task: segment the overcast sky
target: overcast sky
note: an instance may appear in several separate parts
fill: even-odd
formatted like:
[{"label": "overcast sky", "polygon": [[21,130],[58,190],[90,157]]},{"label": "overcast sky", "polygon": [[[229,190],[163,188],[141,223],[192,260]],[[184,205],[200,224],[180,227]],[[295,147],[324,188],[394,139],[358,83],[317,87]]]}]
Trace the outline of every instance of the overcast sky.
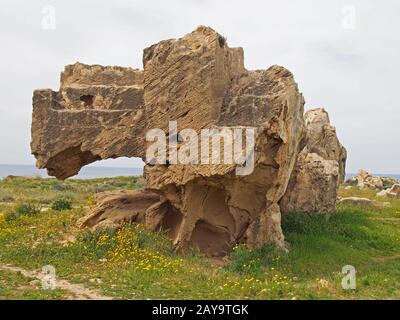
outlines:
[{"label": "overcast sky", "polygon": [[[34,164],[34,159],[29,153],[32,91],[36,88],[58,88],[60,73],[65,65],[78,61],[82,63],[142,67],[142,49],[163,39],[180,37],[201,25],[208,25],[227,37],[230,47],[241,46],[245,52],[245,64],[248,69],[264,69],[274,64],[282,65],[292,71],[306,100],[306,109],[324,106],[329,112],[331,121],[336,127],[340,139],[348,151],[347,172],[355,172],[361,167],[376,173],[400,173],[400,108],[399,104],[400,40],[400,0],[325,1],[299,0],[275,1],[195,0],[142,1],[128,0],[79,0],[0,0],[0,90],[1,94],[0,115],[0,164]],[[137,166],[140,161],[129,159],[118,159],[94,164],[112,166]],[[55,26],[47,17],[55,9]]]}]

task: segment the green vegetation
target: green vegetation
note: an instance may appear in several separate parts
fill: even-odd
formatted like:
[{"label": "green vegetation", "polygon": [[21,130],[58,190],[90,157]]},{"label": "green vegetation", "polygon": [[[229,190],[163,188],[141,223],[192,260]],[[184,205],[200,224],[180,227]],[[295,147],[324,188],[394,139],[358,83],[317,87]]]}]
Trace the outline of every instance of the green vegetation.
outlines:
[{"label": "green vegetation", "polygon": [[[28,270],[39,270],[45,265],[53,265],[56,269],[57,277],[98,290],[104,295],[122,299],[335,299],[387,299],[400,298],[400,201],[384,199],[392,204],[391,208],[373,209],[339,206],[337,214],[330,217],[293,214],[284,216],[283,226],[289,249],[287,254],[270,246],[255,250],[241,245],[235,247],[228,259],[206,259],[194,250],[184,256],[173,253],[171,242],[163,232],[152,233],[137,225],[124,225],[119,230],[98,232],[77,229],[76,221],[84,215],[85,207],[94,203],[94,193],[103,191],[121,189],[134,189],[142,185],[141,178],[124,178],[58,181],[53,179],[12,178],[0,181],[0,195],[12,196],[13,202],[0,202],[0,264],[8,264]],[[0,299],[65,299],[69,293],[59,290],[52,291],[44,290],[20,274],[4,271],[0,269]],[[345,290],[341,289],[342,269],[346,265],[353,265],[357,271],[357,290]],[[38,212],[14,215],[13,219],[6,218],[22,204],[30,204],[43,209]],[[362,196],[376,199],[373,192],[353,189],[340,191],[341,196]],[[70,199],[70,210],[63,205],[53,206],[61,200]]]},{"label": "green vegetation", "polygon": [[36,215],[40,213],[42,208],[38,205],[33,203],[20,203],[13,207],[8,208],[5,213],[5,220],[8,221],[16,220],[19,216],[24,215]]},{"label": "green vegetation", "polygon": [[51,209],[56,211],[71,210],[72,208],[72,201],[68,199],[61,198],[56,200],[52,203]]},{"label": "green vegetation", "polygon": [[41,208],[40,206],[33,203],[23,203],[17,205],[14,210],[17,215],[36,215],[40,213],[41,212]]},{"label": "green vegetation", "polygon": [[393,185],[393,183],[387,180],[384,180],[383,183],[383,189],[388,189],[392,187]]}]

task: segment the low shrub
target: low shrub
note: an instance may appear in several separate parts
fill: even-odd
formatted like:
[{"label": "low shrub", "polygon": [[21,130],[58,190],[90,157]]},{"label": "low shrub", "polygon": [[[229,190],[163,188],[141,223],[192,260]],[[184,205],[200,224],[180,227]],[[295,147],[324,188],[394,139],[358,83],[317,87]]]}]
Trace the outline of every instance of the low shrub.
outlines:
[{"label": "low shrub", "polygon": [[58,211],[71,210],[72,208],[72,201],[69,199],[63,198],[62,198],[55,200],[52,204],[51,209],[56,210],[54,211]]},{"label": "low shrub", "polygon": [[18,214],[13,210],[9,210],[4,213],[4,219],[6,222],[10,222],[16,220],[18,218]]},{"label": "low shrub", "polygon": [[39,214],[41,211],[41,207],[38,205],[31,203],[24,203],[16,205],[15,210],[14,210],[17,215],[30,215],[30,216]]},{"label": "low shrub", "polygon": [[10,190],[6,189],[0,189],[0,202],[5,202],[10,203],[8,202],[13,202],[15,199],[12,192]]}]

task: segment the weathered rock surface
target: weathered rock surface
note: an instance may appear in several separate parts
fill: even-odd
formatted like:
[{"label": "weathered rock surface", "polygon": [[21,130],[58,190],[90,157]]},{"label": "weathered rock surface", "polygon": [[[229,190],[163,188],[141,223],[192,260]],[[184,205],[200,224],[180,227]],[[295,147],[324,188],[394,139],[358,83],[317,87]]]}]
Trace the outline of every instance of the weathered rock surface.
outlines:
[{"label": "weathered rock surface", "polygon": [[49,174],[58,178],[63,179],[76,175],[82,167],[95,161],[122,156],[133,157],[142,157],[144,153],[144,133],[143,71],[128,68],[91,66],[78,63],[67,67],[61,75],[61,86],[58,93],[48,89],[35,91],[33,99],[32,139],[31,148],[39,168],[47,168]]},{"label": "weathered rock surface", "polygon": [[[308,150],[303,150],[307,140],[304,113],[304,100],[291,73],[283,67],[273,66],[266,70],[248,71],[244,68],[243,49],[229,48],[223,38],[209,27],[200,27],[183,38],[163,41],[144,50],[142,71],[127,68],[92,66],[77,64],[67,67],[62,75],[60,91],[35,90],[32,129],[32,151],[36,158],[38,167],[48,169],[49,174],[64,179],[76,174],[82,166],[101,159],[121,157],[139,157],[144,160],[148,143],[145,139],[147,131],[157,128],[168,132],[169,121],[177,121],[178,129],[192,129],[198,132],[202,129],[251,128],[255,130],[254,170],[250,175],[236,175],[236,164],[146,164],[145,169],[146,190],[137,192],[123,192],[98,195],[97,204],[81,222],[85,227],[114,226],[122,221],[144,223],[151,229],[168,229],[178,251],[194,244],[208,255],[221,255],[239,242],[255,247],[270,243],[285,247],[281,224],[280,201],[284,195],[297,162],[299,178],[304,170],[314,170],[307,184],[316,191],[316,184],[320,183],[320,190],[312,195],[313,208],[329,211],[336,198],[334,190],[324,193],[320,191],[327,186],[334,189],[344,173],[345,154],[328,122],[315,116],[308,123]],[[294,190],[303,190],[300,179],[295,178]],[[178,151],[185,146],[178,143]]]},{"label": "weathered rock surface", "polygon": [[392,177],[388,177],[374,176],[370,174],[364,170],[360,170],[356,176],[352,177],[346,181],[346,185],[356,186],[359,188],[364,189],[381,190],[391,188],[394,184],[399,184],[399,180]]},{"label": "weathered rock surface", "polygon": [[377,193],[377,196],[386,196],[395,199],[400,199],[400,184],[394,184],[391,188],[383,190]]},{"label": "weathered rock surface", "polygon": [[390,203],[386,202],[373,201],[373,200],[367,198],[351,197],[346,197],[348,198],[343,198],[339,199],[338,203],[348,205],[352,205],[364,207],[368,207],[383,208],[390,207],[391,205]]},{"label": "weathered rock surface", "polygon": [[344,181],[345,171],[345,166],[347,155],[346,149],[341,145],[337,137],[335,128],[331,126],[328,114],[324,109],[320,108],[307,111],[304,115],[307,129],[307,143],[303,150],[299,154],[294,172],[291,176],[286,193],[280,202],[282,212],[333,213],[335,209],[338,187]]},{"label": "weathered rock surface", "polygon": [[92,207],[87,215],[78,221],[78,225],[90,227],[100,227],[104,225],[111,226],[126,222],[130,222],[145,223],[145,214],[147,209],[160,201],[160,195],[153,193],[139,190],[137,191],[118,191],[98,193],[96,196],[96,205]]}]

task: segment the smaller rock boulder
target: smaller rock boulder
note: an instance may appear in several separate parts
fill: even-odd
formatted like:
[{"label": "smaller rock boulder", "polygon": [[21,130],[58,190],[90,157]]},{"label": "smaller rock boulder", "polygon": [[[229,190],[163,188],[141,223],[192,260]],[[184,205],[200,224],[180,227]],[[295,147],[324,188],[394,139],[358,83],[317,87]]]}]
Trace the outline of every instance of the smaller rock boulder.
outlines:
[{"label": "smaller rock boulder", "polygon": [[297,162],[293,172],[290,178],[286,192],[280,202],[280,206],[283,213],[304,212],[310,213],[327,214],[335,213],[337,192],[339,184],[343,183],[345,175],[345,167],[347,155],[346,149],[342,146],[337,136],[335,127],[331,125],[328,114],[324,108],[318,108],[307,111],[304,116],[307,132],[307,142],[297,158]]},{"label": "smaller rock boulder", "polygon": [[400,199],[400,184],[394,184],[390,189],[386,189],[381,191],[377,193],[377,196],[383,197],[386,196],[395,199]]},{"label": "smaller rock boulder", "polygon": [[343,198],[339,199],[338,203],[341,204],[348,205],[352,205],[364,207],[365,207],[385,208],[390,206],[390,204],[391,203],[374,201],[367,198],[351,197],[346,197],[348,198]]},{"label": "smaller rock boulder", "polygon": [[107,192],[100,193],[96,195],[96,205],[88,209],[87,215],[82,218],[78,221],[78,226],[81,227],[97,228],[97,225],[100,229],[107,228],[113,228],[124,222],[144,222],[146,210],[153,205],[160,201],[160,196],[154,193],[141,190],[128,191],[122,190],[117,191]]}]

